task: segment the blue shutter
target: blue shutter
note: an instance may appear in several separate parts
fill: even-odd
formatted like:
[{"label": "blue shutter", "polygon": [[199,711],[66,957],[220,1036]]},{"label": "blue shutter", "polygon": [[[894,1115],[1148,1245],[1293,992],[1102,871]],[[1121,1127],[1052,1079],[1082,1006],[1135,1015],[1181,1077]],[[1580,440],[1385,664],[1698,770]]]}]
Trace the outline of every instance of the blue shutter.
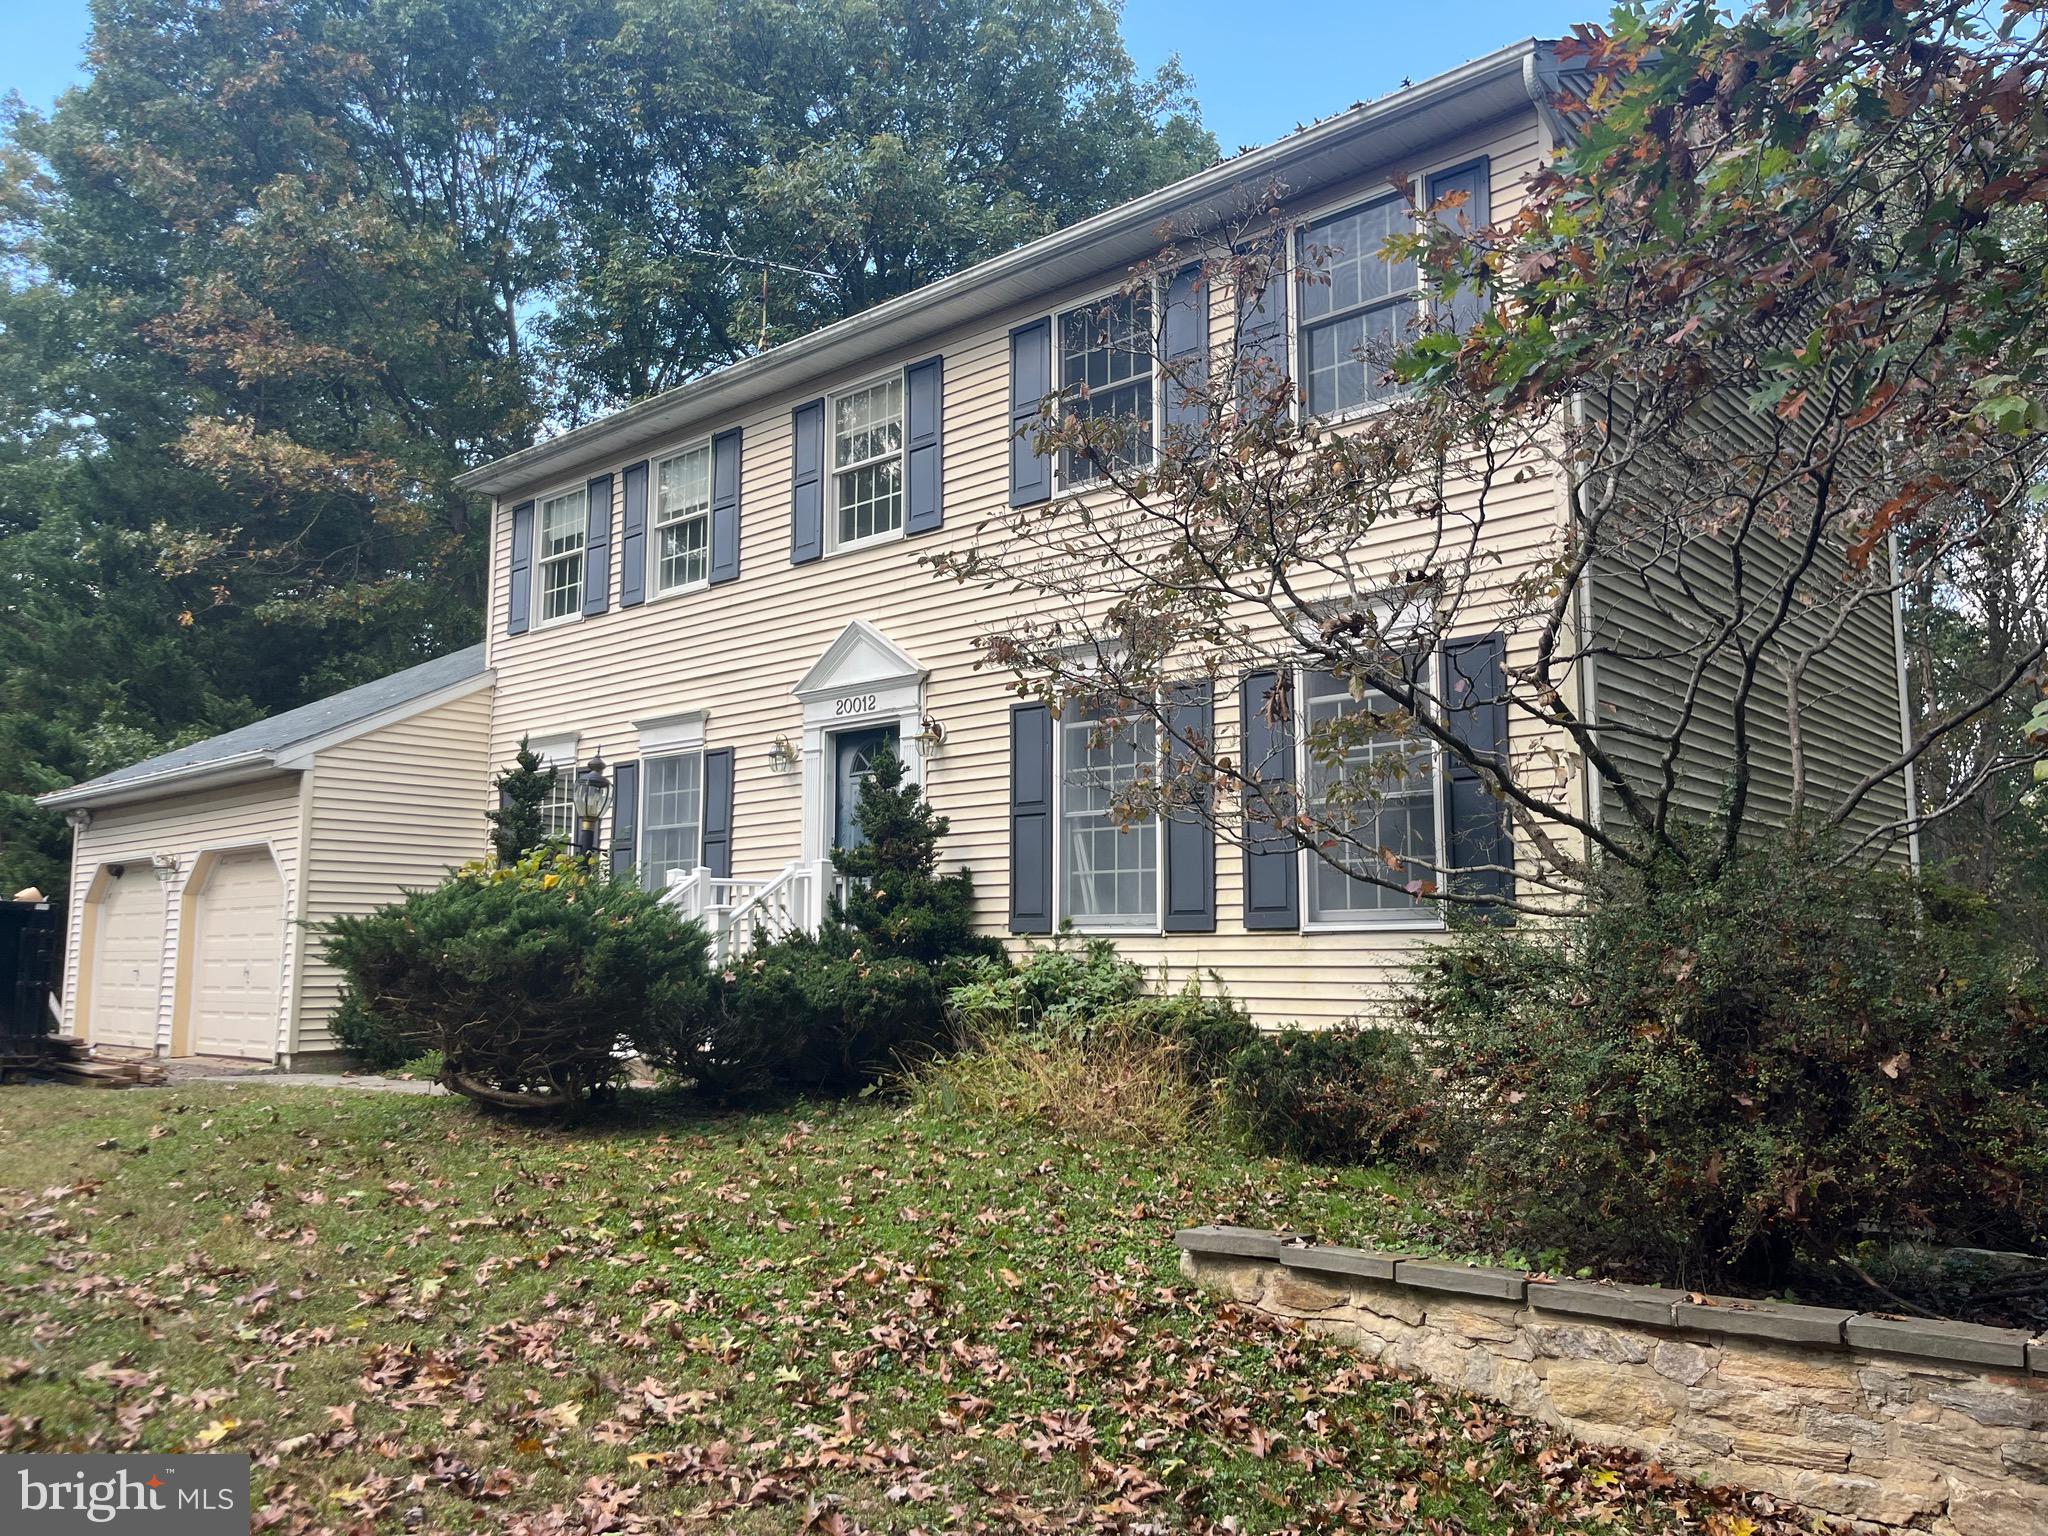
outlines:
[{"label": "blue shutter", "polygon": [[1011,725],[1010,800],[1010,894],[1009,931],[1018,934],[1043,934],[1053,932],[1053,859],[1052,836],[1053,805],[1052,718],[1045,704],[1023,704],[1013,707]]},{"label": "blue shutter", "polygon": [[1256,383],[1267,390],[1288,377],[1289,303],[1288,239],[1285,231],[1276,231],[1248,246],[1243,255],[1266,255],[1272,262],[1267,282],[1261,294],[1244,296],[1238,319],[1238,348],[1241,385]]},{"label": "blue shutter", "polygon": [[[1213,932],[1216,926],[1214,829],[1210,819],[1194,808],[1181,808],[1168,815],[1164,823],[1165,899],[1163,926],[1166,932]],[[1214,741],[1212,684],[1204,681],[1173,686],[1166,705],[1169,736],[1166,749],[1169,775],[1183,771],[1194,754],[1187,744],[1190,738],[1210,745]]]},{"label": "blue shutter", "polygon": [[587,487],[587,515],[584,557],[584,593],[582,611],[585,616],[601,615],[609,609],[612,511],[612,475],[606,474],[590,478]]},{"label": "blue shutter", "polygon": [[1174,274],[1167,282],[1163,334],[1166,453],[1199,453],[1207,435],[1209,411],[1206,390],[1208,367],[1208,290],[1198,267],[1191,265]]},{"label": "blue shutter", "polygon": [[637,821],[639,806],[639,763],[632,761],[618,763],[613,769],[614,795],[612,809],[612,828],[609,848],[611,872],[616,876],[632,872],[636,863],[637,839]]},{"label": "blue shutter", "polygon": [[507,602],[507,633],[512,636],[527,633],[530,624],[532,603],[531,591],[535,504],[529,500],[514,507],[511,514]]},{"label": "blue shutter", "polygon": [[700,861],[714,878],[730,878],[732,861],[734,750],[730,748],[705,751],[702,763],[702,831]]},{"label": "blue shutter", "polygon": [[[1461,895],[1513,898],[1513,844],[1504,803],[1490,792],[1478,771],[1455,754],[1446,754],[1446,821],[1450,845],[1446,861],[1451,889]],[[1495,634],[1446,642],[1442,648],[1445,723],[1451,735],[1470,752],[1506,763],[1509,747],[1504,664],[1505,636]]]},{"label": "blue shutter", "polygon": [[621,609],[642,604],[645,600],[647,519],[649,480],[649,464],[642,461],[622,471],[623,506],[620,535],[621,559],[620,595],[619,604]]},{"label": "blue shutter", "polygon": [[822,556],[824,540],[823,474],[825,403],[820,399],[796,408],[792,414],[793,444],[792,457],[791,564],[814,562]]},{"label": "blue shutter", "polygon": [[[1471,162],[1430,176],[1427,189],[1428,201],[1432,207],[1452,192],[1464,191],[1467,200],[1459,207],[1441,210],[1436,217],[1451,227],[1473,232],[1490,225],[1489,161],[1485,156]],[[1447,316],[1452,329],[1462,333],[1478,320],[1488,303],[1484,293],[1464,287],[1447,302],[1437,304],[1440,324]]]},{"label": "blue shutter", "polygon": [[1040,319],[1010,331],[1011,374],[1010,423],[1012,433],[1010,506],[1019,507],[1049,500],[1052,493],[1051,455],[1036,451],[1033,440],[1042,400],[1053,390],[1051,331],[1051,319]]},{"label": "blue shutter", "polygon": [[[1275,670],[1248,674],[1243,683],[1240,697],[1244,776],[1265,790],[1266,807],[1286,812],[1292,809],[1295,774],[1295,742],[1292,689]],[[1259,809],[1260,801],[1247,786],[1244,837],[1244,927],[1249,930],[1291,930],[1299,927],[1299,843]]]},{"label": "blue shutter", "polygon": [[716,585],[737,580],[740,573],[740,509],[742,430],[735,428],[715,436],[712,443],[712,497],[710,515],[709,560],[709,584]]},{"label": "blue shutter", "polygon": [[943,358],[937,356],[905,368],[905,418],[906,476],[905,533],[912,536],[938,530],[943,524],[943,462],[942,458]]}]

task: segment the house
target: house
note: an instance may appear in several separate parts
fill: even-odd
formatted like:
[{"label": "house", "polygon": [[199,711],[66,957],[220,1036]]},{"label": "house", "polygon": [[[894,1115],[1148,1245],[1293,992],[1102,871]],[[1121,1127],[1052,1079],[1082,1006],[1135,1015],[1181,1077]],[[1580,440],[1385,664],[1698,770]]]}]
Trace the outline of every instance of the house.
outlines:
[{"label": "house", "polygon": [[[616,791],[600,836],[612,862],[708,925],[720,952],[820,920],[866,764],[889,747],[952,825],[944,857],[971,870],[985,930],[1027,941],[1065,928],[1112,937],[1124,954],[1169,981],[1215,977],[1266,1022],[1332,1023],[1357,1014],[1443,927],[1428,901],[1351,877],[1289,844],[1227,843],[1187,818],[1119,825],[1103,789],[1146,769],[1152,743],[1018,700],[975,646],[1001,619],[987,590],[940,579],[922,562],[1024,508],[1099,495],[1024,433],[1047,393],[1086,379],[1096,406],[1160,422],[1167,407],[1143,296],[1124,290],[1170,220],[1231,220],[1251,188],[1283,183],[1286,249],[1337,249],[1357,281],[1281,292],[1264,332],[1315,414],[1371,410],[1381,383],[1356,348],[1430,302],[1418,277],[1377,259],[1379,242],[1413,212],[1396,176],[1438,199],[1455,188],[1476,222],[1504,219],[1565,135],[1555,50],[1532,40],[1500,50],[884,304],[467,473],[460,483],[493,502],[485,645],[321,705],[353,723],[275,721],[48,798],[93,813],[79,835],[73,890],[70,1026],[96,1039],[299,1058],[322,1049],[335,986],[280,915],[314,917],[379,900],[481,850],[488,781],[525,742],[560,771],[602,756]],[[1806,746],[1802,782],[1854,783],[1897,751],[1903,708],[1896,614],[1852,634]],[[1423,851],[1487,844],[1483,864],[1514,869],[1527,850],[1476,777],[1424,759],[1392,810]],[[1544,558],[1565,527],[1565,488],[1548,469],[1496,486],[1486,529],[1503,589]],[[1690,588],[1604,568],[1587,580],[1578,621],[1591,636],[1667,632]],[[1271,673],[1223,680],[1189,707],[1248,763],[1307,756],[1261,709]],[[1651,653],[1572,672],[1580,718],[1621,722],[1669,713],[1674,687]],[[1496,750],[1549,762],[1580,820],[1598,822],[1604,794],[1560,736],[1482,700],[1459,728],[1487,731]],[[1434,663],[1478,680],[1535,645],[1480,609]],[[1675,767],[1687,809],[1716,804],[1719,698],[1691,701],[1710,748]],[[1307,712],[1352,708],[1345,689],[1304,670],[1292,683]],[[552,830],[570,832],[572,771],[559,772],[548,811]],[[1220,344],[1230,318],[1209,313],[1209,335],[1164,336],[1160,351]],[[1910,779],[1870,798],[1871,815],[1903,815]],[[1759,800],[1787,803],[1783,761],[1759,773]],[[388,849],[391,799],[406,804],[408,848]],[[1170,331],[1173,294],[1154,292]]]},{"label": "house", "polygon": [[339,976],[322,961],[306,925],[388,903],[405,887],[435,884],[450,866],[481,855],[486,845],[491,683],[483,646],[473,647],[40,798],[40,805],[67,812],[75,830],[64,970],[63,1029],[96,1044],[179,1056],[197,1054],[303,1065],[336,1050],[327,1026],[339,992]]},{"label": "house", "polygon": [[[902,755],[952,829],[946,856],[970,868],[988,930],[1028,938],[1064,926],[1114,936],[1124,954],[1173,978],[1215,975],[1264,1020],[1344,1018],[1442,925],[1435,910],[1286,853],[1244,852],[1177,825],[1116,828],[1093,791],[1145,750],[1090,744],[1090,724],[1017,703],[999,673],[977,668],[976,638],[989,628],[988,593],[935,579],[918,558],[970,538],[991,519],[1072,488],[1019,430],[1048,390],[1084,378],[1123,409],[1160,410],[1152,360],[1097,327],[1077,350],[1063,319],[1116,294],[1131,266],[1156,254],[1167,218],[1227,211],[1246,186],[1284,181],[1297,239],[1340,244],[1409,216],[1392,174],[1468,191],[1477,218],[1504,218],[1565,130],[1549,102],[1559,69],[1551,48],[1533,40],[1504,49],[902,297],[470,472],[462,483],[494,499],[487,651],[495,678],[490,753],[503,763],[524,736],[558,766],[603,755],[617,783],[606,839],[616,863],[737,937],[815,921],[865,761],[884,743]],[[1287,316],[1289,353],[1311,408],[1339,410],[1374,388],[1344,338],[1425,298],[1396,277],[1384,291],[1325,296]],[[1536,551],[1562,526],[1558,484],[1536,477],[1495,532],[1505,546]],[[1437,770],[1410,807],[1419,836],[1440,840],[1462,787]],[[1899,713],[1892,634],[1875,637],[1866,711]],[[1218,688],[1211,723],[1226,737],[1246,718],[1246,690]],[[1655,678],[1616,676],[1598,703],[1610,715]],[[1482,663],[1518,640],[1496,635],[1471,641]]]}]

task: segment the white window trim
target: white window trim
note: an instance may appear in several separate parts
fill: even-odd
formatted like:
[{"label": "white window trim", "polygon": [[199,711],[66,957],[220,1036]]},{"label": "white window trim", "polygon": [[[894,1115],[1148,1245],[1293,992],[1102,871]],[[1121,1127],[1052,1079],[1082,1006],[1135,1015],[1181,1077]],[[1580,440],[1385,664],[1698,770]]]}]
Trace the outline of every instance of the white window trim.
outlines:
[{"label": "white window trim", "polygon": [[[1309,226],[1406,194],[1399,184],[1389,181],[1383,194],[1367,191],[1324,199],[1293,215],[1283,225],[1282,277],[1288,297],[1286,336],[1288,376],[1295,386],[1291,415],[1298,423],[1312,419],[1326,426],[1341,426],[1369,418],[1391,407],[1400,397],[1377,400],[1336,413],[1312,418],[1308,409],[1306,381],[1302,374],[1303,348],[1303,319],[1296,273],[1299,239]],[[1446,171],[1463,168],[1489,156],[1486,149],[1428,163],[1414,174],[1413,183],[1426,188],[1431,178]],[[1426,274],[1418,272],[1417,319],[1425,318],[1433,295]]]},{"label": "white window trim", "polygon": [[[1163,937],[1166,896],[1166,856],[1164,820],[1156,814],[1151,818],[1155,826],[1153,916],[1149,923],[1117,921],[1098,923],[1076,919],[1068,909],[1065,796],[1067,792],[1066,735],[1067,718],[1056,717],[1053,722],[1054,835],[1053,842],[1054,927],[1070,924],[1076,933],[1089,937]],[[1163,768],[1166,746],[1158,721],[1153,718],[1155,763]]]},{"label": "white window trim", "polygon": [[[649,834],[654,830],[648,813],[653,790],[651,764],[658,760],[693,757],[698,760],[698,806],[696,860],[694,868],[703,869],[705,807],[704,750],[702,727],[704,712],[698,711],[689,716],[671,717],[677,721],[694,718],[697,728],[694,741],[650,746],[646,728],[642,727],[640,768],[637,776],[635,836],[636,846],[635,870],[644,888],[661,889],[646,886],[645,871],[651,863],[642,857]],[[673,868],[664,883],[669,883],[677,871]]]},{"label": "white window trim", "polygon": [[[536,630],[559,627],[584,618],[582,594],[588,585],[587,563],[590,556],[588,540],[589,492],[588,482],[570,482],[535,496],[533,504],[532,595],[531,627]],[[544,557],[544,509],[547,503],[572,494],[580,494],[583,499],[583,542],[575,553],[579,572],[576,601],[569,612],[550,618],[545,616],[546,583],[545,572],[548,565],[572,557],[561,556],[551,560]]]},{"label": "white window trim", "polygon": [[[902,368],[898,366],[826,394],[822,469],[826,479],[824,503],[824,555],[829,556],[872,548],[904,539],[908,513],[908,416],[909,392]],[[837,466],[833,460],[837,403],[844,399],[888,384],[894,379],[901,387],[900,445],[894,454],[881,454],[843,467]],[[840,475],[873,465],[885,463],[893,456],[899,463],[899,514],[896,528],[849,541],[838,540]]]},{"label": "white window trim", "polygon": [[[1147,471],[1157,464],[1164,433],[1165,378],[1161,355],[1163,348],[1162,324],[1165,311],[1165,281],[1156,277],[1150,281],[1152,314],[1150,330],[1152,400],[1151,421],[1151,458],[1144,467]],[[1053,394],[1064,399],[1062,317],[1126,296],[1129,286],[1118,284],[1060,304],[1046,312]],[[1086,480],[1070,481],[1063,467],[1066,452],[1054,452],[1050,469],[1053,497],[1084,494],[1109,488],[1107,472],[1100,472]]]},{"label": "white window trim", "polygon": [[[1297,889],[1302,933],[1337,933],[1442,931],[1446,925],[1441,906],[1425,897],[1408,911],[1393,911],[1378,915],[1353,914],[1329,918],[1315,918],[1311,883],[1318,856],[1308,848],[1298,849]],[[1306,741],[1307,678],[1315,669],[1301,664],[1294,668],[1295,714],[1299,727],[1294,733],[1295,782],[1306,790],[1313,765]],[[1441,865],[1447,832],[1446,775],[1442,749],[1432,744],[1429,748],[1431,760],[1436,862]],[[1440,675],[1442,656],[1433,651],[1430,663],[1432,673]]]},{"label": "white window trim", "polygon": [[[709,588],[711,524],[716,496],[715,482],[716,459],[711,437],[703,436],[655,456],[650,463],[647,495],[644,587],[649,603],[705,590]],[[712,493],[702,514],[705,530],[705,578],[664,588],[660,584],[660,531],[665,525],[659,520],[660,504],[661,466],[698,449],[707,453],[707,470]]]},{"label": "white window trim", "polygon": [[701,708],[639,719],[634,722],[640,757],[671,755],[704,748],[706,736],[707,712]]},{"label": "white window trim", "polygon": [[[550,794],[564,782],[563,775],[568,775],[568,781],[573,787],[573,777],[577,770],[580,733],[576,731],[558,732],[538,737],[529,732],[526,737],[527,748],[538,758],[542,767],[553,769],[558,777],[550,788]],[[573,838],[575,829],[573,825],[561,836]]]}]

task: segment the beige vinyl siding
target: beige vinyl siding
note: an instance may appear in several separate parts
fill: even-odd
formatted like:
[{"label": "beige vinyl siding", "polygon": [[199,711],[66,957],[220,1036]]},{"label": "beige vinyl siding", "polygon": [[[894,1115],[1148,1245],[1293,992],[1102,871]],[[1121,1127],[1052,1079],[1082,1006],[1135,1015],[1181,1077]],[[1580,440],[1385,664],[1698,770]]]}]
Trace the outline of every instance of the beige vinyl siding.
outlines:
[{"label": "beige vinyl siding", "polygon": [[[507,761],[521,737],[577,732],[580,758],[599,748],[610,762],[639,757],[636,721],[702,708],[707,748],[735,748],[733,874],[768,878],[800,856],[805,768],[774,771],[768,755],[778,737],[801,740],[804,712],[789,690],[854,618],[870,622],[928,672],[923,709],[945,726],[945,744],[925,759],[924,787],[951,825],[942,858],[972,869],[980,923],[992,933],[1006,929],[1008,884],[1009,718],[1013,698],[1001,673],[975,670],[976,645],[1017,599],[936,579],[918,559],[971,541],[1008,517],[1009,328],[1116,284],[1119,272],[1100,277],[902,355],[877,358],[731,419],[701,420],[612,460],[585,463],[500,498],[494,530],[488,653],[497,680],[491,728],[492,761]],[[743,428],[741,575],[738,582],[616,608],[622,541],[614,530],[611,612],[506,636],[509,509],[540,490],[661,454],[735,425]],[[791,407],[939,352],[944,354],[944,530],[794,566],[790,564]],[[1124,954],[1175,979],[1213,974],[1264,1019],[1330,1022],[1355,1015],[1436,927],[1288,934],[1242,930],[1241,857],[1226,843],[1217,849],[1217,933],[1120,938]],[[1494,215],[1512,214],[1522,183],[1543,152],[1533,112],[1398,168],[1416,174],[1489,153]],[[1559,522],[1556,483],[1537,475],[1496,502],[1491,538],[1501,584],[1555,545]],[[1224,683],[1216,703],[1220,731],[1235,730],[1236,688]],[[1302,202],[1299,213],[1342,206],[1342,189]],[[1355,201],[1385,190],[1378,178],[1349,189]],[[1516,721],[1518,752],[1539,744]]]},{"label": "beige vinyl siding", "polygon": [[[75,835],[65,966],[64,1031],[81,1034],[87,1016],[81,1005],[90,980],[84,975],[83,950],[93,877],[107,863],[140,866],[146,875],[154,855],[174,855],[178,862],[176,878],[166,883],[163,958],[158,997],[158,1047],[166,1050],[172,1046],[174,1012],[183,969],[176,964],[184,921],[190,910],[195,864],[203,853],[267,846],[275,859],[284,888],[287,916],[302,913],[303,887],[300,858],[301,780],[298,774],[279,774],[246,783],[93,810],[90,824]],[[292,941],[286,938],[277,1049],[289,1049],[289,1025],[296,985]]]},{"label": "beige vinyl siding", "polygon": [[398,899],[404,890],[436,885],[450,868],[485,852],[491,775],[488,752],[491,689],[484,686],[316,753],[307,798],[306,924],[297,931],[302,973],[296,1053],[336,1050],[327,1025],[342,986],[339,974],[321,958],[319,937],[312,926],[340,914],[367,912]]}]

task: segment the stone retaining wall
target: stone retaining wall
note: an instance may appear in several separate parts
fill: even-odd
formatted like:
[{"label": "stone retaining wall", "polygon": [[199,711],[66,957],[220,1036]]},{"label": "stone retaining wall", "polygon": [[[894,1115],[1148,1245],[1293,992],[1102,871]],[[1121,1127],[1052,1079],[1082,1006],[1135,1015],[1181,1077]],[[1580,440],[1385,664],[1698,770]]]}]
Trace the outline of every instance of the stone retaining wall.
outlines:
[{"label": "stone retaining wall", "polygon": [[2048,1536],[2048,1343],[2014,1331],[1774,1303],[1705,1298],[1655,1288],[1534,1279],[1522,1272],[1449,1264],[1324,1245],[1251,1229],[1209,1226],[1179,1233],[1185,1273],[1249,1306],[1359,1347],[1389,1365],[1496,1402],[1588,1442],[1628,1447],[1702,1483],[1755,1488],[1825,1516],[1875,1528],[1929,1531],[1936,1536]]}]

